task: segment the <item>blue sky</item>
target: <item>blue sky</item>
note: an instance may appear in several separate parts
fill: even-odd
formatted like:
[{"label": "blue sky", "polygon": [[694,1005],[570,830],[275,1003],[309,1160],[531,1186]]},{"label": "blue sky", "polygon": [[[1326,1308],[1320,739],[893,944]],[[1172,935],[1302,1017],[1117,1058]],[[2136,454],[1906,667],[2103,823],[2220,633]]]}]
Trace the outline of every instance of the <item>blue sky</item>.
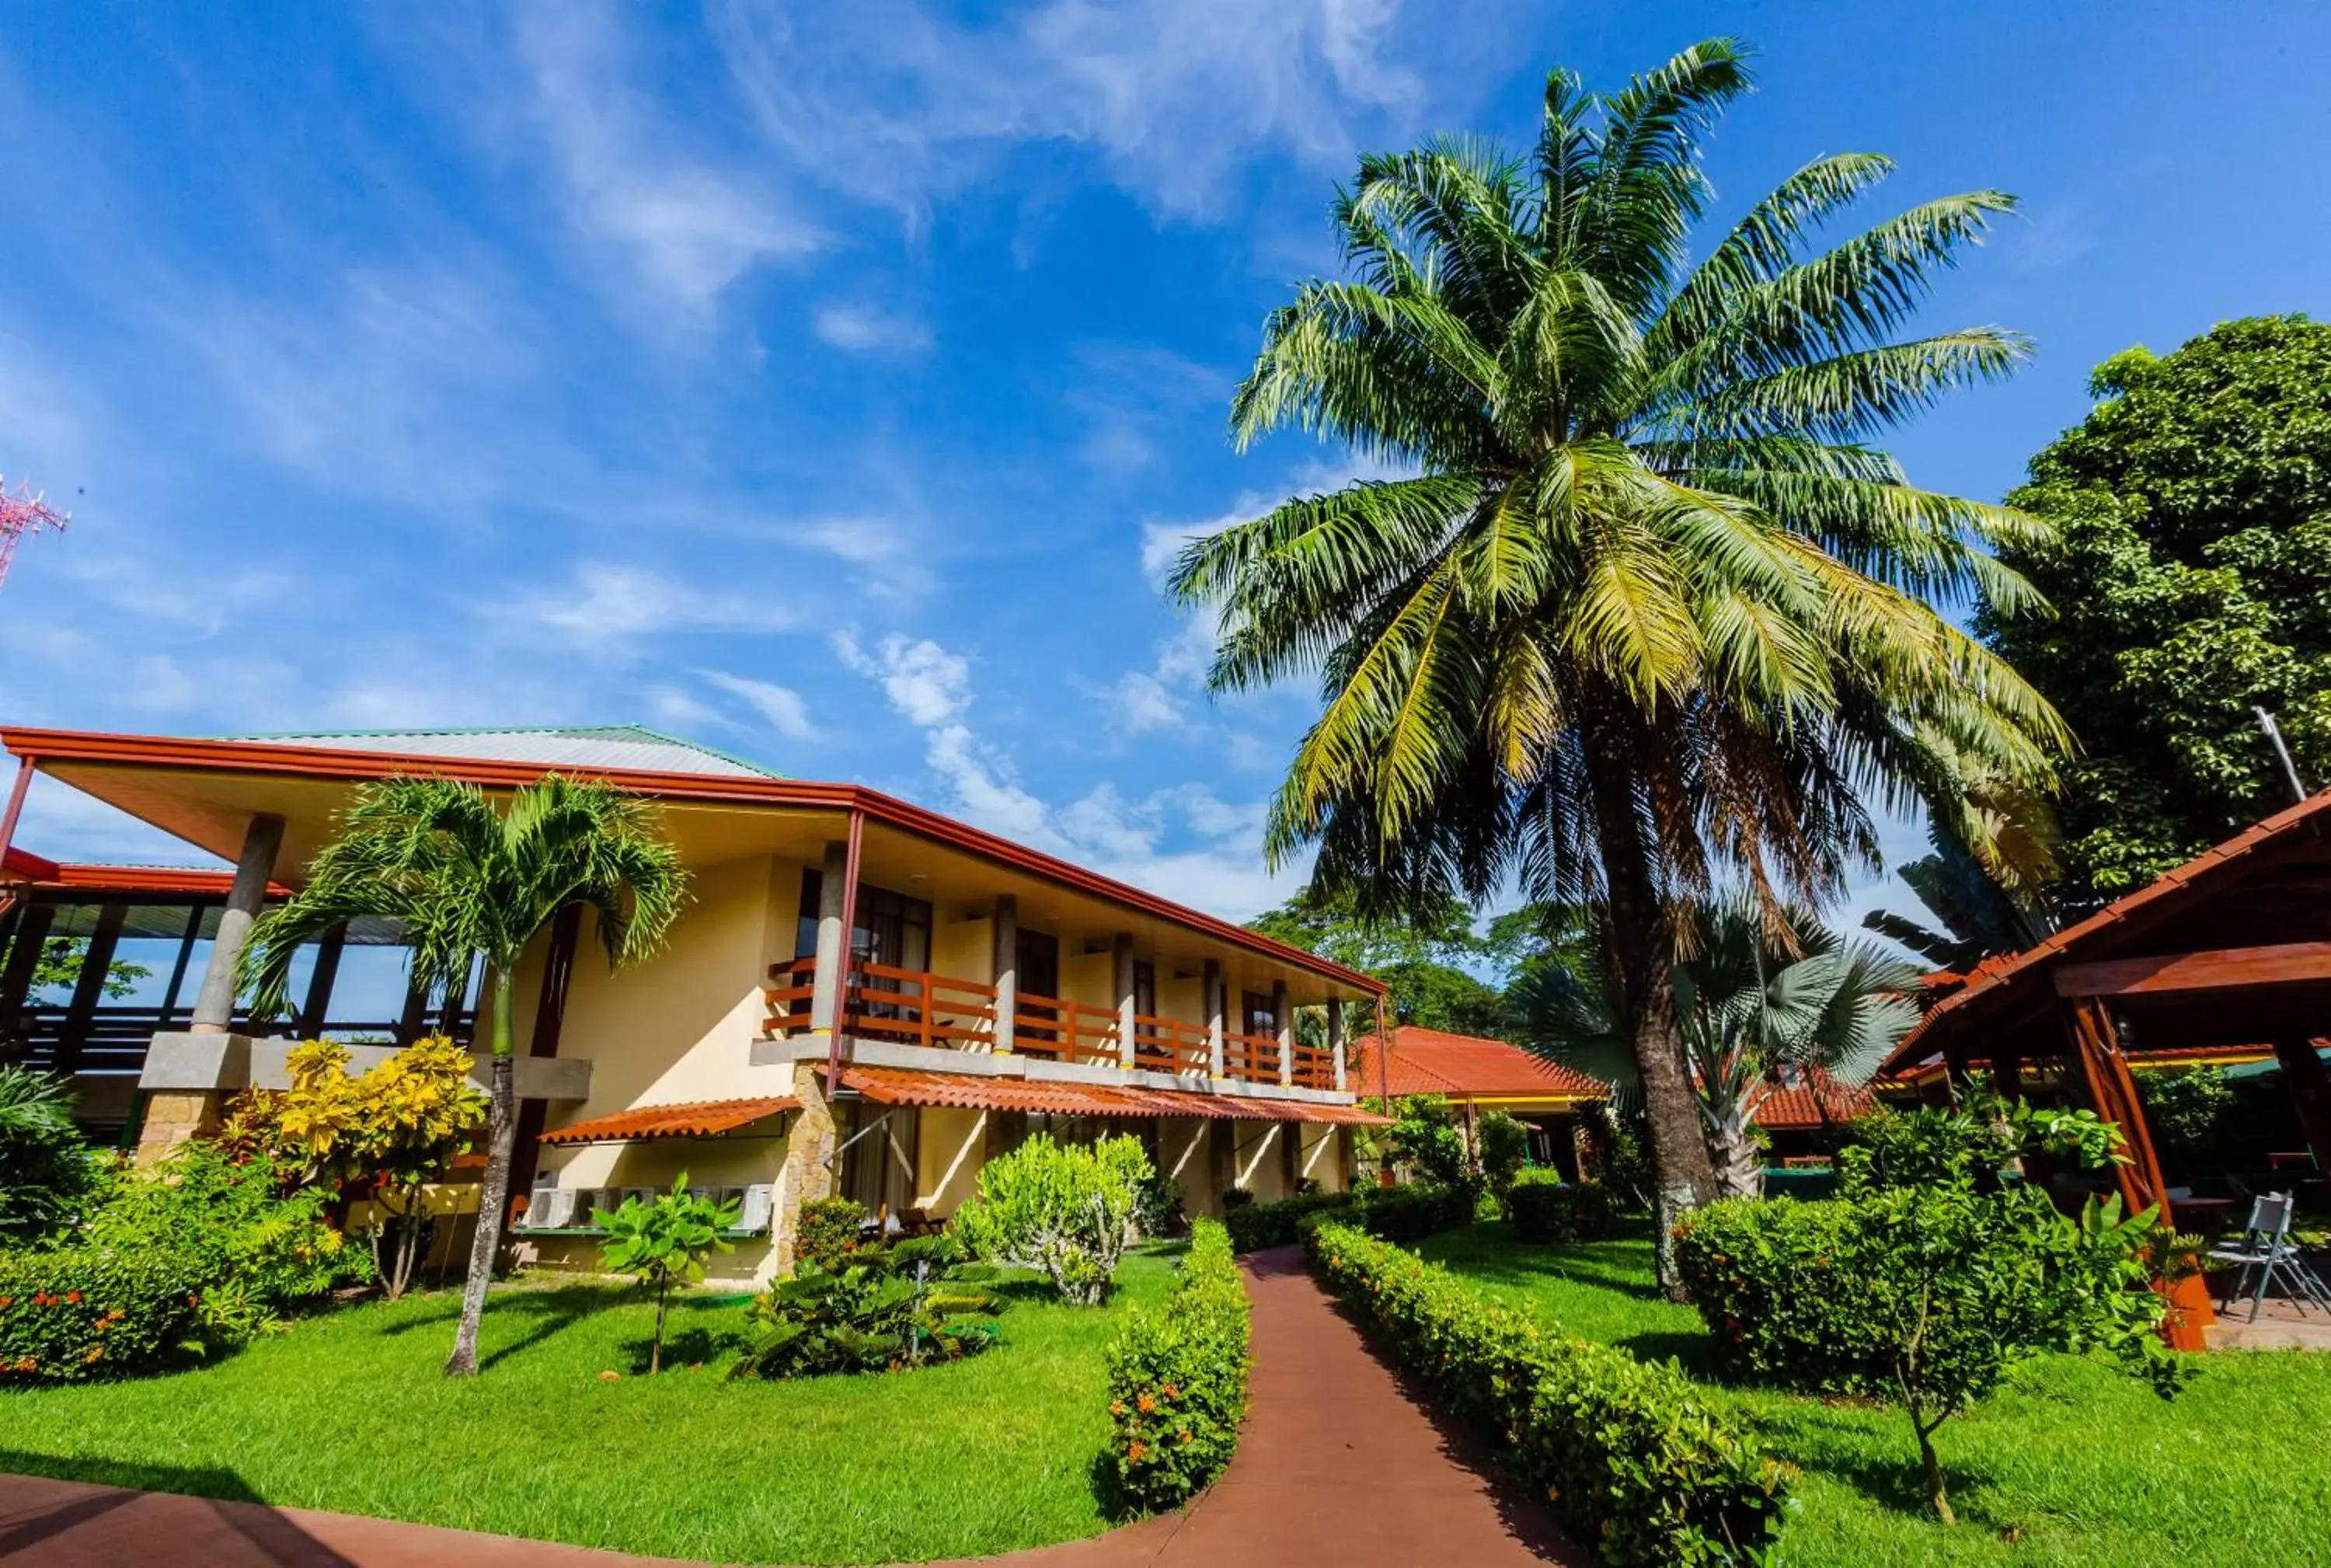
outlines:
[{"label": "blue sky", "polygon": [[[1261,806],[1309,709],[1307,690],[1212,703],[1200,691],[1206,628],[1179,621],[1156,592],[1159,565],[1181,537],[1353,471],[1345,455],[1291,437],[1233,454],[1223,407],[1270,307],[1334,261],[1323,210],[1356,152],[1450,128],[1527,136],[1545,70],[1558,61],[1606,85],[1711,31],[1736,31],[1759,46],[1762,91],[1734,111],[1708,163],[1729,211],[1818,153],[1877,149],[1901,165],[1870,217],[1936,193],[1993,185],[2022,195],[2025,212],[1947,284],[1928,320],[2006,323],[2035,336],[2039,357],[2012,385],[1961,398],[1898,442],[1920,481],[1995,498],[2037,446],[2081,415],[2093,362],[2140,340],[2164,350],[2225,316],[2331,309],[2331,101],[2317,80],[2331,14],[2294,5],[1462,5],[1339,0],[916,5],[219,6],[81,3],[0,5],[0,157],[11,242],[0,250],[0,472],[33,478],[75,512],[69,534],[27,544],[0,600],[0,719],[164,733],[576,722],[653,724],[806,776],[861,779],[1213,909],[1247,916],[1300,880],[1255,853]],[[20,838],[52,855],[170,858],[170,847],[44,784]]]}]

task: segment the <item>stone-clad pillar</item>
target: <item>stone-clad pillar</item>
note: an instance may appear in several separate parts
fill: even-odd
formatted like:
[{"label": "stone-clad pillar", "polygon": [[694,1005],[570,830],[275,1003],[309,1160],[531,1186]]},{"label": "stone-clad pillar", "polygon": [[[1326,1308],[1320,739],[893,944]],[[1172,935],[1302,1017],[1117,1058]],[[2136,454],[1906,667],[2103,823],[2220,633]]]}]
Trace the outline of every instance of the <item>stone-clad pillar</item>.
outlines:
[{"label": "stone-clad pillar", "polygon": [[1326,1019],[1327,1043],[1332,1060],[1334,1088],[1338,1093],[1346,1092],[1346,1046],[1343,1003],[1341,998],[1330,998],[1326,1004]]},{"label": "stone-clad pillar", "polygon": [[1294,1031],[1289,1014],[1289,992],[1285,981],[1274,982],[1271,996],[1272,1017],[1279,1060],[1279,1080],[1282,1087],[1291,1087],[1293,1082],[1293,1052]]},{"label": "stone-clad pillar", "polygon": [[215,1131],[224,1098],[248,1084],[248,1041],[233,1033],[241,956],[263,904],[286,825],[281,817],[259,814],[251,820],[186,1033],[157,1035],[140,1079],[147,1090],[134,1157],[140,1165],[151,1165],[186,1140]]},{"label": "stone-clad pillar", "polygon": [[836,1122],[825,1092],[824,1063],[802,1060],[794,1065],[793,1092],[802,1104],[788,1133],[777,1210],[772,1218],[775,1273],[781,1277],[792,1271],[801,1208],[804,1203],[832,1195],[835,1175],[829,1164],[837,1146]]}]

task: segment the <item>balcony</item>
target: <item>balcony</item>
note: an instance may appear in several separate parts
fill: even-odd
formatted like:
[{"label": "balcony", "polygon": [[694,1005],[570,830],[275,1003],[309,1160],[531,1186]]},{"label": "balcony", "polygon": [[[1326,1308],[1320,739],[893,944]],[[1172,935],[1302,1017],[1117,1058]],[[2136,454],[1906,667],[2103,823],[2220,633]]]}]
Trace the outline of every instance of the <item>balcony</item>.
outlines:
[{"label": "balcony", "polygon": [[[1211,1029],[1201,1023],[1144,1013],[1133,1013],[1131,1051],[1125,1050],[1118,1009],[1022,991],[1013,1000],[1008,1030],[998,1031],[998,987],[991,984],[869,962],[856,964],[836,1022],[839,1033],[854,1041],[1018,1057],[1081,1068],[1126,1069],[1334,1093],[1337,1089],[1335,1050],[1297,1043],[1285,1050],[1275,1033],[1222,1031],[1219,1068]],[[773,965],[764,993],[767,1008],[764,1040],[794,1040],[813,1033],[816,960],[805,957]]]}]

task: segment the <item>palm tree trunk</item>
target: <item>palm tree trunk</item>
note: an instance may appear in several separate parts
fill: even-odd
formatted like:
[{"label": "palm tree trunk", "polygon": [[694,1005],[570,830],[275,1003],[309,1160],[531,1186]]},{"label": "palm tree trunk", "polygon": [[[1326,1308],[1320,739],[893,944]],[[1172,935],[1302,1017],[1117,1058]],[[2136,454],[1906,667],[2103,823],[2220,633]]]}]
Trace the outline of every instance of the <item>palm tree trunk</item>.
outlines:
[{"label": "palm tree trunk", "polygon": [[506,1206],[516,1132],[513,1036],[510,1016],[512,989],[509,972],[498,969],[490,975],[487,989],[491,998],[492,1020],[488,1157],[454,1350],[444,1369],[448,1376],[472,1376],[478,1372],[477,1349],[480,1323],[499,1246],[503,1212]]},{"label": "palm tree trunk", "polygon": [[1713,1200],[1717,1182],[1676,1015],[1673,981],[1675,945],[1670,918],[1651,875],[1649,849],[1636,812],[1629,747],[1607,723],[1588,725],[1589,772],[1606,888],[1611,942],[1626,1032],[1644,1100],[1653,1174],[1656,1271],[1663,1292],[1680,1301],[1685,1293],[1675,1254],[1674,1227],[1685,1212]]}]

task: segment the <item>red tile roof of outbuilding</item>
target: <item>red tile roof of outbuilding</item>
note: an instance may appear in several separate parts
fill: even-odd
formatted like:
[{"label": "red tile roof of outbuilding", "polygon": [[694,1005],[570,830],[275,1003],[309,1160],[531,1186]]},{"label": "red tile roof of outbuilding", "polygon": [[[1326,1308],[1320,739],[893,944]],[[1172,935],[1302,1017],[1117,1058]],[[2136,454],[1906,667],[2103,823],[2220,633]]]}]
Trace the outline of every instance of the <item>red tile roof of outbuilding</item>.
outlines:
[{"label": "red tile roof of outbuilding", "polygon": [[[1607,1098],[1608,1088],[1597,1080],[1503,1041],[1462,1035],[1408,1024],[1394,1028],[1389,1067],[1389,1092],[1394,1097],[1433,1095],[1455,1098],[1599,1099]],[[1346,1082],[1355,1093],[1374,1097],[1381,1093],[1376,1038],[1371,1034],[1354,1042]]]}]

